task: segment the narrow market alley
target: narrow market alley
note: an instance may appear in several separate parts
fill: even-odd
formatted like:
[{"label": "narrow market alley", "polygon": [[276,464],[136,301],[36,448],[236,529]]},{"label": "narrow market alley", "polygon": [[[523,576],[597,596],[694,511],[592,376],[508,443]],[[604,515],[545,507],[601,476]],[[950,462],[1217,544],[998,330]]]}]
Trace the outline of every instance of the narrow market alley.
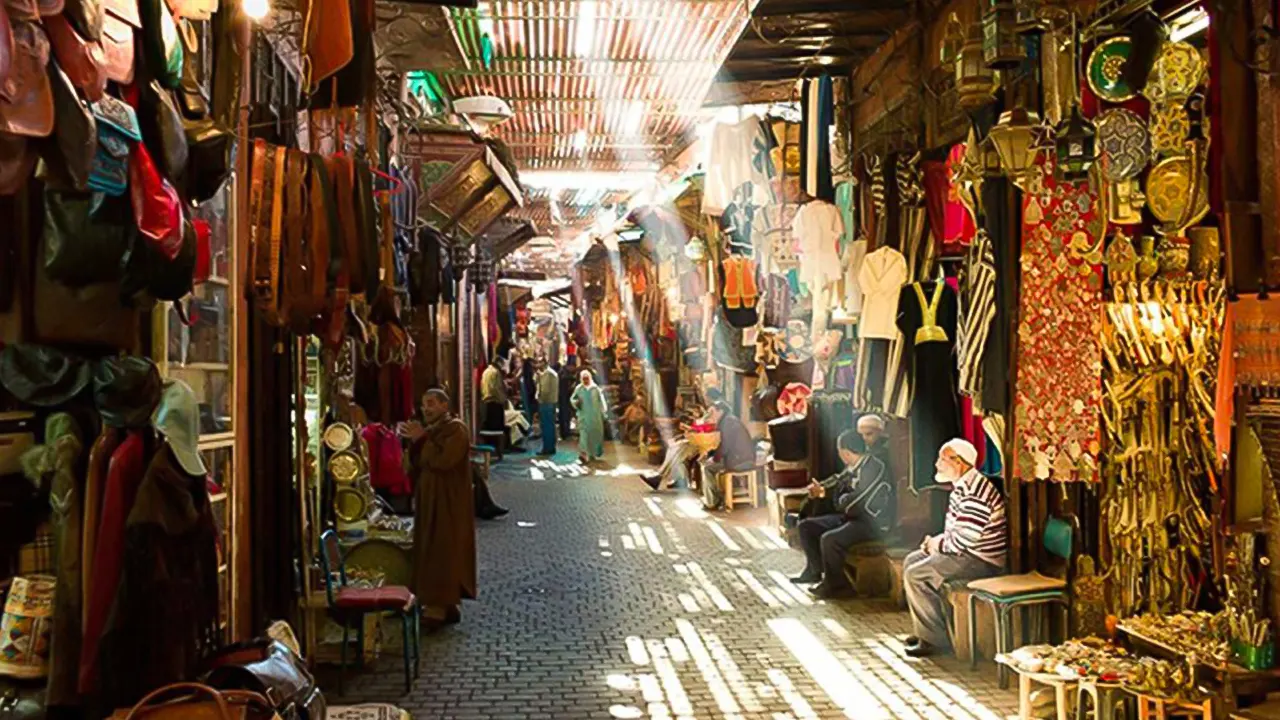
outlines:
[{"label": "narrow market alley", "polygon": [[551,461],[518,454],[493,467],[492,489],[497,500],[513,511],[503,520],[479,524],[480,599],[464,604],[461,624],[423,639],[422,678],[408,697],[402,697],[398,646],[383,654],[378,670],[348,677],[347,696],[332,702],[394,702],[417,718],[745,718],[949,718],[953,720],[994,720],[1015,714],[1016,693],[998,690],[992,671],[972,672],[955,658],[904,660],[900,640],[909,631],[908,617],[883,601],[819,602],[786,580],[803,565],[801,555],[763,527],[763,510],[707,514],[688,491],[652,493],[635,475],[645,465],[611,444],[602,467],[584,472],[569,447]]}]

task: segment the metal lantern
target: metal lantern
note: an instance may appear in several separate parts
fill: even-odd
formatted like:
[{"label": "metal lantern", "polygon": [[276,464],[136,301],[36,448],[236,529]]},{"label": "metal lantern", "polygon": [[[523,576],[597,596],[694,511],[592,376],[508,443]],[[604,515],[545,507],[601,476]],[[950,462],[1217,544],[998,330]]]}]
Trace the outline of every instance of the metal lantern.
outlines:
[{"label": "metal lantern", "polygon": [[939,60],[943,66],[950,67],[959,63],[963,47],[966,40],[966,33],[963,25],[959,20],[956,14],[952,12],[946,24],[944,35],[939,47]]},{"label": "metal lantern", "polygon": [[487,251],[482,250],[477,253],[470,278],[473,286],[478,289],[483,289],[488,287],[494,280],[495,263],[492,257]]},{"label": "metal lantern", "polygon": [[982,20],[983,44],[984,59],[987,66],[994,70],[1014,69],[1020,66],[1026,58],[1026,50],[1023,38],[1017,32],[1017,11],[1012,0],[991,0]]},{"label": "metal lantern", "polygon": [[955,66],[958,101],[963,110],[973,112],[979,110],[990,103],[996,87],[996,79],[994,73],[986,64],[983,49],[983,28],[981,23],[975,22],[969,26],[966,38]]},{"label": "metal lantern", "polygon": [[461,281],[466,271],[470,268],[472,260],[471,248],[463,244],[459,241],[456,241],[450,248],[450,264],[454,281]]},{"label": "metal lantern", "polygon": [[1039,116],[1022,108],[1015,108],[1002,113],[998,122],[989,132],[989,138],[996,148],[1002,169],[1018,187],[1023,189],[1024,182],[1034,163],[1037,151],[1037,140]]},{"label": "metal lantern", "polygon": [[1058,125],[1055,132],[1056,158],[1055,176],[1062,182],[1077,183],[1088,179],[1089,172],[1096,158],[1096,129],[1094,123],[1083,117],[1079,105],[1073,105],[1070,116]]},{"label": "metal lantern", "polygon": [[1015,10],[1015,32],[1025,35],[1039,34],[1047,32],[1051,29],[1051,23],[1042,11],[1044,0],[1014,0]]}]

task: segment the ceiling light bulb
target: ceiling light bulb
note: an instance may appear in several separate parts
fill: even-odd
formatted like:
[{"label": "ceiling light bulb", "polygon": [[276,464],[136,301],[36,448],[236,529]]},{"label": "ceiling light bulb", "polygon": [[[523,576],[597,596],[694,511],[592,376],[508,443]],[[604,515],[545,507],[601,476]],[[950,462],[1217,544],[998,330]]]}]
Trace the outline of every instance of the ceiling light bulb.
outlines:
[{"label": "ceiling light bulb", "polygon": [[245,15],[253,20],[258,21],[262,20],[270,11],[270,7],[269,0],[242,0],[241,8]]},{"label": "ceiling light bulb", "polygon": [[588,57],[592,55],[594,47],[596,18],[597,14],[596,0],[582,0],[579,4],[579,8],[574,43],[575,54],[579,57]]}]

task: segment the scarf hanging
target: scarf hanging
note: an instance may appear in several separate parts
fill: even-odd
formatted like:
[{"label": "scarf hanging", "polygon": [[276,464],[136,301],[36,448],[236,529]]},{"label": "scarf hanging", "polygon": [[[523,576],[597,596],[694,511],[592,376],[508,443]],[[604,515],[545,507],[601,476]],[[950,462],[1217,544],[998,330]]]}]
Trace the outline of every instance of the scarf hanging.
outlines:
[{"label": "scarf hanging", "polygon": [[834,119],[833,89],[831,76],[825,75],[821,77],[802,81],[802,112],[801,179],[803,191],[812,197],[831,202],[835,200],[831,169],[830,132]]}]

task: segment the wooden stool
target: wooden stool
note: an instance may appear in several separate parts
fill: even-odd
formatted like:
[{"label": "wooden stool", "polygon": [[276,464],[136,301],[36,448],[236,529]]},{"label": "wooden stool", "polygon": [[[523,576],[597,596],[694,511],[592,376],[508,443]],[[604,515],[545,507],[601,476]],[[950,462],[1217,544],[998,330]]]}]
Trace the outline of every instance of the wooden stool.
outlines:
[{"label": "wooden stool", "polygon": [[[719,478],[723,491],[725,507],[727,511],[733,511],[736,501],[745,500],[752,508],[759,507],[759,483],[760,477],[764,470],[764,466],[762,465],[747,470],[739,471],[724,471],[720,473]],[[740,478],[746,480],[746,487],[740,490],[735,481]]]},{"label": "wooden stool", "polygon": [[1076,720],[1087,720],[1090,716],[1095,720],[1136,720],[1130,707],[1133,703],[1133,699],[1123,685],[1112,683],[1104,683],[1094,679],[1081,679],[1079,682],[1076,703]]},{"label": "wooden stool", "polygon": [[890,580],[889,597],[895,607],[903,610],[907,609],[903,574],[905,558],[910,551],[906,549],[892,548],[886,551],[889,565]]},{"label": "wooden stool", "polygon": [[503,458],[507,436],[507,431],[487,431],[483,430],[479,433],[480,439],[487,441],[482,445],[493,448],[496,457],[496,461],[500,462]]},{"label": "wooden stool", "polygon": [[1138,706],[1138,720],[1167,720],[1171,718],[1196,718],[1200,720],[1213,720],[1212,707],[1212,699],[1206,699],[1200,703],[1189,703],[1140,694],[1136,694]]},{"label": "wooden stool", "polygon": [[495,451],[495,448],[489,445],[475,445],[472,450],[472,460],[481,464],[484,469],[486,480],[488,476],[491,464],[491,457]]},{"label": "wooden stool", "polygon": [[1031,695],[1034,683],[1045,685],[1054,688],[1055,698],[1056,720],[1070,720],[1070,699],[1073,694],[1068,691],[1076,689],[1077,680],[1065,678],[1052,674],[1023,672],[1011,667],[1019,676],[1019,716],[1021,720],[1032,720],[1033,714]]}]

